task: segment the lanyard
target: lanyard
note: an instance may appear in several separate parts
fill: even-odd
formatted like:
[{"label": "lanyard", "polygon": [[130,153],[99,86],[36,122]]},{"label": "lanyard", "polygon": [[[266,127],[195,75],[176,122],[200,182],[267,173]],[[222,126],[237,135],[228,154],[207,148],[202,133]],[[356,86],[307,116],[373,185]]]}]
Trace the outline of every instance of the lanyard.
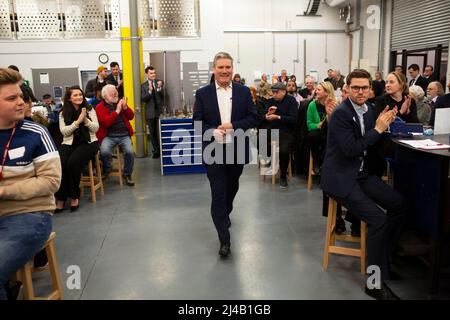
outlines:
[{"label": "lanyard", "polygon": [[6,162],[6,160],[14,134],[15,134],[17,125],[15,125],[13,129],[7,144],[4,151],[2,163],[0,173],[0,182],[3,178],[3,169]]}]

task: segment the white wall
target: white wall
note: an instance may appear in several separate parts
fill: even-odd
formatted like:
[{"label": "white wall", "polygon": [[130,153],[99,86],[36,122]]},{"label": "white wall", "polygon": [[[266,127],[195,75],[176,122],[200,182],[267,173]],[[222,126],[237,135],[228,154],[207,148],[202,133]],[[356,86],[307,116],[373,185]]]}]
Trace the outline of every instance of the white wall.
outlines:
[{"label": "white wall", "polygon": [[[284,68],[297,75],[298,81],[302,82],[305,57],[303,53],[303,39],[307,40],[306,71],[317,70],[322,81],[328,68],[340,68],[345,75],[349,68],[348,55],[348,37],[343,33],[327,33],[328,47],[326,52],[325,33],[296,33],[291,30],[344,30],[346,23],[339,21],[338,9],[322,4],[318,12],[323,17],[296,17],[297,14],[302,14],[307,8],[308,0],[283,0],[283,2],[272,0],[200,0],[201,22],[201,37],[197,39],[143,39],[144,63],[149,64],[149,51],[181,50],[181,62],[204,62],[211,61],[215,53],[221,50],[228,50],[240,63],[235,63],[235,71],[242,73],[249,83],[253,82],[254,71],[278,73]],[[12,64],[17,65],[26,79],[32,80],[31,68],[77,67],[81,70],[95,70],[99,66],[98,55],[103,52],[108,54],[111,61],[121,62],[121,48],[119,39],[91,39],[93,40],[7,41],[0,41],[0,65],[5,66]],[[240,34],[238,56],[237,33],[224,33],[224,31],[243,30],[278,30],[291,31],[291,33],[274,33],[268,32]],[[299,42],[299,64],[292,61],[297,58],[297,38]],[[273,43],[275,39],[275,54],[273,54]]]},{"label": "white wall", "polygon": [[[289,75],[295,74],[299,83],[303,82],[305,61],[304,50],[304,40],[306,40],[306,73],[316,70],[319,74],[319,80],[323,80],[329,68],[338,68],[345,74],[348,70],[348,48],[349,44],[347,35],[343,33],[321,33],[320,30],[345,30],[345,23],[339,20],[338,9],[328,7],[322,3],[319,9],[320,17],[296,17],[307,9],[309,0],[283,0],[282,5],[280,1],[270,0],[224,0],[223,8],[240,8],[225,16],[225,49],[230,52],[236,61],[234,71],[241,74],[248,84],[253,84],[256,71],[272,74],[280,74],[282,69],[286,69]],[[296,31],[297,30],[317,30],[316,33]],[[297,58],[298,53],[299,63],[294,62]],[[254,32],[241,32],[250,30]]]},{"label": "white wall", "polygon": [[[77,67],[81,70],[96,70],[101,64],[98,60],[99,53],[105,52],[110,57],[109,62],[118,61],[121,65],[121,45],[119,39],[84,39],[82,40],[56,40],[22,41],[18,40],[8,41],[0,41],[0,66],[6,67],[11,64],[17,65],[25,79],[32,81],[32,68],[46,68]],[[181,62],[200,61],[212,61],[214,54],[219,50],[223,50],[223,36],[222,31],[223,25],[220,12],[221,12],[222,0],[201,0],[200,5],[201,21],[201,39],[143,39],[144,63],[149,64],[149,51],[182,50]]]}]

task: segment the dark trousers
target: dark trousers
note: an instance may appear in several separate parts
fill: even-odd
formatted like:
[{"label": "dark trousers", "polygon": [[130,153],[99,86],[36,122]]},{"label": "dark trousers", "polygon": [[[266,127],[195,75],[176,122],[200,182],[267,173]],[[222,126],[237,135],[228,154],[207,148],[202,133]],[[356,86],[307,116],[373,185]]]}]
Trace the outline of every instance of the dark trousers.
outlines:
[{"label": "dark trousers", "polygon": [[[279,161],[280,173],[280,177],[286,177],[290,158],[292,151],[293,153],[295,137],[291,134],[284,132],[280,132],[279,137]],[[272,136],[270,133],[270,139],[268,139],[268,152],[271,157],[271,144]]]},{"label": "dark trousers", "polygon": [[229,225],[230,221],[229,216],[233,209],[233,201],[239,189],[239,179],[243,171],[244,165],[214,164],[212,165],[206,165],[207,174],[210,184],[212,200],[211,205],[211,213],[214,224],[218,233],[219,239],[221,243],[229,243],[230,241]]},{"label": "dark trousers", "polygon": [[311,151],[315,167],[319,168],[322,166],[326,144],[326,139],[322,134],[321,130],[314,130],[307,133],[307,142]]},{"label": "dark trousers", "polygon": [[69,197],[72,199],[78,199],[80,195],[80,189],[79,187],[82,169],[95,155],[99,151],[99,146],[97,141],[88,144],[84,143],[74,147],[74,146],[62,144],[59,151],[62,169],[62,178],[60,187],[55,196],[57,200],[64,201]]},{"label": "dark trousers", "polygon": [[280,134],[279,154],[280,164],[280,177],[286,177],[288,169],[290,157],[293,151],[294,137],[290,135],[286,134]]},{"label": "dark trousers", "polygon": [[153,150],[151,151],[155,154],[159,154],[160,152],[159,139],[159,118],[155,118],[153,119],[147,119],[147,122],[149,129],[150,140],[152,144]]},{"label": "dark trousers", "polygon": [[[407,206],[405,199],[400,194],[384,183],[376,175],[368,175],[364,173],[360,173],[358,180],[349,195],[345,198],[333,197],[350,211],[358,218],[366,222],[368,228],[366,241],[368,266],[379,266],[381,270],[381,280],[389,279],[389,258],[400,236],[401,228],[404,222]],[[386,214],[378,205],[387,210]]]}]

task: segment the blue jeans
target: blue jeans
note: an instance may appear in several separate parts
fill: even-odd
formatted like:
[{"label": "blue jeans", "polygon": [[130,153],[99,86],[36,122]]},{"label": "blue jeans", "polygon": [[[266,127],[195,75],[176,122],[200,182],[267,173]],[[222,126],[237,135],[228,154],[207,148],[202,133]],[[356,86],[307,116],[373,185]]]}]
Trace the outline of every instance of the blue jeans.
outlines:
[{"label": "blue jeans", "polygon": [[123,174],[126,176],[131,176],[133,171],[134,161],[134,152],[132,142],[130,136],[126,136],[122,137],[105,137],[101,144],[100,149],[104,170],[108,174],[111,170],[111,157],[113,153],[113,150],[116,145],[119,145],[124,155],[124,165]]},{"label": "blue jeans", "polygon": [[50,214],[43,212],[35,212],[33,213],[26,213],[8,216],[0,217],[0,300],[6,300],[7,298],[4,286],[10,277],[27,262],[31,260],[34,256],[45,244],[52,230],[52,220]]}]

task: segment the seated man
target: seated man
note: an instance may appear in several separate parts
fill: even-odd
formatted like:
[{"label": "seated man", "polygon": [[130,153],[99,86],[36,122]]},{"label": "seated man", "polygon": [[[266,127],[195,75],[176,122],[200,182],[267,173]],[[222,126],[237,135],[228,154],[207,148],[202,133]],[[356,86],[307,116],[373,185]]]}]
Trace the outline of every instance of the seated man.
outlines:
[{"label": "seated man", "polygon": [[[292,151],[295,138],[295,128],[297,121],[297,101],[292,96],[288,95],[286,85],[281,82],[277,82],[272,87],[273,97],[267,101],[268,108],[266,112],[265,118],[269,125],[270,129],[279,129],[279,148],[280,170],[280,187],[285,189],[288,185],[286,176],[289,163],[289,158]],[[267,150],[271,150],[269,145]]]},{"label": "seated man", "polygon": [[27,262],[31,260],[46,242],[52,229],[51,213],[55,208],[55,202],[54,193],[58,190],[61,180],[61,168],[59,154],[48,132],[43,126],[24,120],[24,103],[19,83],[23,79],[17,71],[6,69],[0,69],[0,214],[0,300],[6,300],[10,291],[7,282],[10,277]]},{"label": "seated man", "polygon": [[133,134],[133,130],[129,121],[134,118],[134,112],[128,106],[126,97],[119,101],[117,88],[113,85],[105,85],[102,90],[102,96],[103,100],[97,105],[96,110],[98,121],[100,126],[97,132],[97,138],[101,144],[100,149],[103,165],[105,177],[107,177],[111,170],[111,159],[114,147],[118,144],[124,154],[124,166],[123,173],[127,186],[134,186],[134,182],[131,178],[134,164],[134,152],[131,137]]},{"label": "seated man", "polygon": [[[372,161],[373,153],[372,149],[383,133],[395,119],[397,112],[397,108],[388,111],[388,106],[375,121],[372,110],[366,103],[370,91],[371,77],[366,70],[353,70],[346,79],[349,87],[349,98],[336,108],[329,121],[326,154],[322,171],[321,184],[323,191],[332,197],[350,211],[358,218],[366,222],[368,227],[367,238],[367,259],[369,267],[379,267],[380,278],[373,288],[366,285],[365,292],[372,297],[379,299],[399,299],[383,281],[396,277],[389,269],[389,256],[399,238],[400,230],[406,211],[406,203],[403,197],[370,171],[369,165]],[[380,207],[387,209],[386,214]]]}]

